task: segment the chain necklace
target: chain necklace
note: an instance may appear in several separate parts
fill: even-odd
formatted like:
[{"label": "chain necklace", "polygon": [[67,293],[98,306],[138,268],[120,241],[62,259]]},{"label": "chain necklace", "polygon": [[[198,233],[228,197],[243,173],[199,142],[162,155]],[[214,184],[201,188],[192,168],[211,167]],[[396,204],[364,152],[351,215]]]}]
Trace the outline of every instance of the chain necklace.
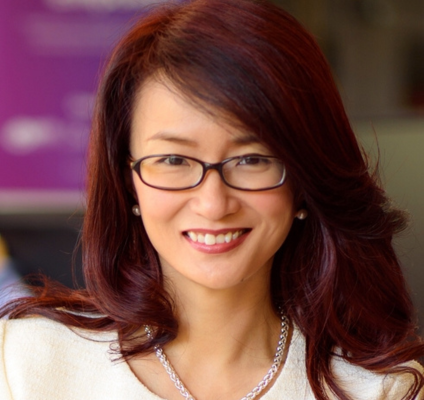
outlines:
[{"label": "chain necklace", "polygon": [[[254,389],[240,400],[251,400],[257,397],[269,384],[277,373],[282,361],[288,333],[288,324],[287,319],[282,313],[281,318],[281,328],[277,347],[272,366],[271,367],[263,378]],[[157,357],[163,366],[175,386],[183,397],[187,400],[195,400],[183,383],[170,363],[162,348],[158,344],[154,348]],[[145,331],[149,339],[153,339],[152,328],[146,324]]]}]

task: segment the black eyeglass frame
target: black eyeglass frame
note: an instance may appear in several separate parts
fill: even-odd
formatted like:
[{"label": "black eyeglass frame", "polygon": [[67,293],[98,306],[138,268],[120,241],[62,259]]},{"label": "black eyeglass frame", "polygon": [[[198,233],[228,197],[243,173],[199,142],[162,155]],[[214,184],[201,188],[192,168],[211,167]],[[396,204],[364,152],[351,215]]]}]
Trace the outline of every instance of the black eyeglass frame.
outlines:
[{"label": "black eyeglass frame", "polygon": [[[155,154],[140,158],[134,161],[130,162],[131,169],[135,171],[143,183],[148,186],[157,189],[169,191],[178,191],[191,189],[200,185],[203,181],[206,175],[209,170],[216,170],[219,174],[221,179],[227,186],[237,190],[246,191],[264,191],[274,189],[283,185],[286,179],[286,170],[285,166],[278,157],[272,156],[265,156],[257,154],[249,154],[227,158],[220,162],[216,163],[208,163],[192,157],[176,154]],[[194,161],[200,164],[203,170],[199,180],[193,185],[181,188],[167,188],[153,185],[148,183],[142,178],[140,168],[141,163],[146,159],[158,157],[170,157],[173,156],[180,157]],[[225,164],[236,159],[242,159],[250,156],[254,156],[269,159],[276,159],[280,161],[283,169],[282,177],[279,183],[269,187],[257,189],[248,189],[235,186],[227,182],[222,169]]]}]

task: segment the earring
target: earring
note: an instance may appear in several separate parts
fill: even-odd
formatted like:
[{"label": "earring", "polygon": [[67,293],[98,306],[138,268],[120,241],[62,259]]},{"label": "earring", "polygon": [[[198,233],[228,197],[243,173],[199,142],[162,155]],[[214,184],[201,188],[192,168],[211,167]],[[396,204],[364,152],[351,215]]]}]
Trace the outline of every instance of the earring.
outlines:
[{"label": "earring", "polygon": [[308,215],[308,211],[306,209],[302,209],[297,212],[296,217],[297,218],[300,220],[302,220],[306,219]]},{"label": "earring", "polygon": [[139,205],[135,205],[132,207],[132,211],[135,216],[141,216],[140,208]]}]

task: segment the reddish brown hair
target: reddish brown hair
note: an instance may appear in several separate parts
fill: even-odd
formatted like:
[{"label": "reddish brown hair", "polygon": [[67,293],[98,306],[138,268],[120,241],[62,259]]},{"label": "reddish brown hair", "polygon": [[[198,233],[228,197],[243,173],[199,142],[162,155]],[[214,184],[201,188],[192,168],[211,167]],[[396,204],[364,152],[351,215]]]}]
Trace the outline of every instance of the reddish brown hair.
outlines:
[{"label": "reddish brown hair", "polygon": [[[144,81],[159,71],[192,101],[207,112],[219,112],[253,132],[284,161],[300,205],[308,209],[309,215],[305,221],[296,221],[287,239],[276,255],[272,272],[272,293],[275,305],[282,305],[286,313],[300,328],[306,338],[306,367],[310,383],[317,399],[327,399],[324,388],[326,384],[342,399],[348,398],[336,384],[329,363],[337,346],[348,361],[377,372],[409,372],[415,378],[407,399],[413,399],[423,385],[423,378],[417,370],[397,365],[424,354],[423,342],[416,336],[413,308],[398,261],[392,246],[392,236],[404,227],[404,218],[401,212],[392,209],[374,174],[370,174],[369,168],[353,133],[327,63],[314,40],[296,20],[280,9],[266,2],[242,0],[195,0],[155,8],[136,25],[117,46],[107,67],[99,92],[90,146],[88,202],[83,235],[83,259],[86,290],[65,293],[49,284],[38,298],[23,300],[12,307],[11,318],[38,313],[70,325],[102,330],[118,329],[123,357],[151,350],[154,345],[168,342],[176,336],[178,326],[173,314],[173,302],[163,288],[161,270],[157,256],[140,221],[130,212],[135,200],[129,186],[129,136],[135,95]],[[158,327],[156,336],[152,342],[133,341],[129,339],[140,327],[140,322]],[[90,318],[58,311],[59,306],[73,311],[102,313],[104,317]]]}]

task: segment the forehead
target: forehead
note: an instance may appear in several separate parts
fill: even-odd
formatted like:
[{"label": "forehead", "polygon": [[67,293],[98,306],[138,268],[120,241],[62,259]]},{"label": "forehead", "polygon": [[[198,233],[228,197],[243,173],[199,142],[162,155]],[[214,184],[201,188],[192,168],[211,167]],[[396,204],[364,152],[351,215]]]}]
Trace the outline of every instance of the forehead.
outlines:
[{"label": "forehead", "polygon": [[196,104],[175,87],[169,80],[163,79],[150,78],[140,88],[135,99],[131,129],[131,141],[172,141],[181,143],[205,139],[211,135],[221,134],[217,136],[228,136],[227,139],[237,144],[259,143],[258,136],[244,127],[241,123],[221,112],[201,104]]}]

